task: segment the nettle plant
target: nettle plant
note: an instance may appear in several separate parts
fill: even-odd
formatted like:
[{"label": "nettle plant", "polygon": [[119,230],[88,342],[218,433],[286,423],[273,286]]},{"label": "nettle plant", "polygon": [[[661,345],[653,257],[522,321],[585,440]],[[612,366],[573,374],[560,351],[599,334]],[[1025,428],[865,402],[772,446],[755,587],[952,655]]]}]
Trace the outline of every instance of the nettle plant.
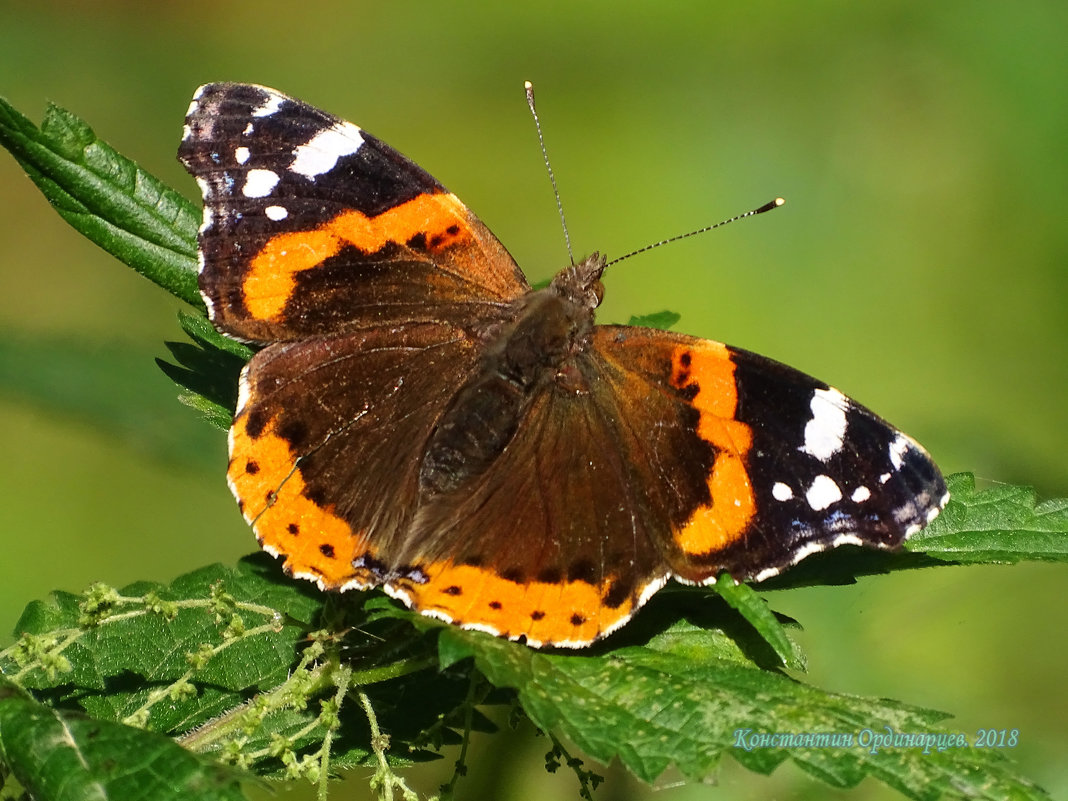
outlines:
[{"label": "nettle plant", "polygon": [[[377,592],[333,595],[284,577],[273,559],[258,553],[232,567],[208,566],[163,585],[140,583],[119,589],[97,584],[79,596],[61,591],[29,604],[16,627],[14,644],[0,651],[0,785],[5,797],[48,799],[238,799],[249,778],[310,780],[326,799],[330,779],[343,769],[363,767],[380,798],[415,798],[400,769],[460,745],[453,775],[438,795],[450,799],[465,769],[471,733],[496,730],[482,710],[501,706],[547,735],[549,770],[565,765],[575,773],[578,794],[589,799],[601,778],[567,750],[566,742],[601,764],[616,760],[643,781],[652,782],[671,766],[687,780],[707,780],[725,755],[763,775],[789,759],[815,779],[845,789],[872,775],[909,798],[1044,799],[1046,792],[1018,774],[1002,750],[1016,744],[1013,731],[981,741],[946,724],[947,714],[890,700],[841,695],[814,688],[789,675],[804,671],[804,657],[786,631],[793,622],[771,611],[763,597],[725,576],[708,588],[667,587],[621,632],[580,652],[543,651],[421,617]],[[83,121],[53,106],[39,128],[0,100],[0,139],[62,217],[92,241],[190,306],[178,319],[189,341],[167,344],[175,362],[159,364],[181,388],[180,399],[221,430],[230,427],[239,373],[253,350],[218,334],[208,321],[196,283],[199,208],[100,141]],[[951,501],[935,522],[895,553],[845,549],[801,565],[760,586],[769,590],[816,583],[843,583],[861,575],[958,564],[1064,561],[1068,555],[1068,500],[1037,503],[1030,489],[1003,486],[977,491],[971,474],[948,476]],[[677,318],[669,314],[640,319],[644,325],[669,325]]]}]

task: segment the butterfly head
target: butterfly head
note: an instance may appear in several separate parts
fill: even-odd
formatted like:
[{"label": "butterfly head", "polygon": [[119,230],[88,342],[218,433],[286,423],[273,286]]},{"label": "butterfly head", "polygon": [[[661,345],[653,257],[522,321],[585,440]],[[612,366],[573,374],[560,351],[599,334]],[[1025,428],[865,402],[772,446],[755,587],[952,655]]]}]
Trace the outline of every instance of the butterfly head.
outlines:
[{"label": "butterfly head", "polygon": [[550,289],[570,302],[591,312],[600,305],[604,292],[604,287],[600,279],[607,263],[606,257],[595,251],[584,259],[563,269],[555,276],[550,285]]}]

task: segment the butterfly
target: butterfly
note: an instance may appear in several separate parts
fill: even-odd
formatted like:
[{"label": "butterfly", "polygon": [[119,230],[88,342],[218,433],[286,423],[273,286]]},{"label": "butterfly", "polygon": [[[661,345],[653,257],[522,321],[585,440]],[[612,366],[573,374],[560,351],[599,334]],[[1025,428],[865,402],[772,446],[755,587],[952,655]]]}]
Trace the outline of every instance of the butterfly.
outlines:
[{"label": "butterfly", "polygon": [[426,171],[359,127],[270,88],[221,82],[200,87],[189,107],[179,157],[203,190],[204,216],[199,236],[200,289],[216,329],[260,348],[244,368],[229,443],[228,482],[264,550],[284,559],[284,571],[330,590],[379,588],[423,614],[536,646],[583,647],[619,628],[669,579],[705,585],[725,572],[737,580],[762,581],[813,553],[845,544],[894,549],[936,516],[948,499],[943,477],[922,446],[834,388],[770,359],[713,341],[661,330],[594,323],[607,259],[597,253],[563,267],[546,287],[533,290],[512,257],[482,222]]}]

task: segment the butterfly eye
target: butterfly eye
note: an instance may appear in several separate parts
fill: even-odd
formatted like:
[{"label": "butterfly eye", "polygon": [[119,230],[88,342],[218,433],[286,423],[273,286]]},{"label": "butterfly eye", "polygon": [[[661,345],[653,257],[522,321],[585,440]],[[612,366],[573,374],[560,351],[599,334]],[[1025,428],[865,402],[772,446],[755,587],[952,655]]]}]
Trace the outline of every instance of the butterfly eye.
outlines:
[{"label": "butterfly eye", "polygon": [[600,279],[591,284],[587,291],[587,304],[590,309],[598,307],[603,299],[604,293],[604,286]]}]

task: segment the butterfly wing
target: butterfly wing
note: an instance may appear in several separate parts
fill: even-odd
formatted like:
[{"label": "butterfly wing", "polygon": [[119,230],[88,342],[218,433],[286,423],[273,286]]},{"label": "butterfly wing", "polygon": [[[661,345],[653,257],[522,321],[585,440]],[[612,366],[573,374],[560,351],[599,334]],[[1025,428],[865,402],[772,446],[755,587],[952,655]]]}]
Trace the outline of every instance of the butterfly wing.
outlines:
[{"label": "butterfly wing", "polygon": [[[672,392],[693,411],[690,437],[707,444],[715,455],[702,487],[689,498],[685,522],[671,524],[672,541],[682,550],[683,560],[673,565],[673,574],[685,581],[706,582],[725,570],[738,580],[764,580],[812,553],[850,543],[892,550],[934,518],[949,499],[940,470],[918,443],[839,391],[795,369],[750,352],[683,335],[619,327],[598,329],[598,352],[647,387]],[[670,455],[658,447],[648,455],[663,462]],[[631,404],[638,420],[643,415]]]},{"label": "butterfly wing", "polygon": [[413,570],[388,588],[415,608],[456,623],[541,645],[583,646],[622,625],[670,577],[693,583],[708,582],[725,570],[738,580],[767,578],[814,552],[851,542],[891,549],[932,518],[946,501],[945,486],[936,467],[917,444],[862,407],[814,379],[767,359],[708,340],[639,328],[606,326],[595,329],[593,347],[575,360],[584,380],[583,392],[551,382],[542,387],[512,441],[490,468],[456,493],[433,499],[416,517],[408,543]]},{"label": "butterfly wing", "polygon": [[245,367],[230,442],[229,484],[265,550],[284,556],[286,569],[330,589],[381,584],[391,542],[413,504],[411,474],[418,467],[422,444],[441,410],[472,369],[481,332],[511,315],[512,302],[529,288],[513,259],[478,219],[426,172],[360,128],[274,90],[253,85],[222,83],[200,87],[189,109],[179,156],[204,192],[204,218],[199,237],[201,291],[216,327],[237,338],[267,344]]},{"label": "butterfly wing", "polygon": [[[453,492],[434,497],[420,508],[407,541],[406,563],[415,568],[387,589],[420,611],[466,627],[524,640],[529,644],[579,647],[599,638],[626,622],[640,603],[664,584],[677,549],[664,534],[667,512],[651,496],[671,506],[674,498],[649,483],[644,465],[631,462],[628,455],[638,447],[634,425],[615,416],[616,398],[597,389],[583,396],[550,384],[538,391],[509,444],[487,469]],[[672,412],[685,410],[666,402],[647,407],[650,415],[662,413],[669,427]]]},{"label": "butterfly wing", "polygon": [[190,107],[179,157],[198,182],[204,195],[204,221],[200,231],[201,290],[214,322],[221,330],[248,341],[270,342],[412,321],[450,321],[473,327],[496,318],[507,305],[529,288],[514,260],[486,227],[453,195],[419,167],[359,127],[266,87],[221,82],[200,87]]},{"label": "butterfly wing", "polygon": [[362,588],[379,585],[394,564],[395,541],[407,531],[418,494],[418,470],[425,441],[452,394],[451,385],[464,382],[477,361],[476,344],[460,328],[442,323],[415,323],[388,329],[375,328],[327,338],[272,345],[256,354],[243,373],[241,398],[230,436],[229,484],[263,548],[285,559],[286,572],[318,582],[322,589]]}]

